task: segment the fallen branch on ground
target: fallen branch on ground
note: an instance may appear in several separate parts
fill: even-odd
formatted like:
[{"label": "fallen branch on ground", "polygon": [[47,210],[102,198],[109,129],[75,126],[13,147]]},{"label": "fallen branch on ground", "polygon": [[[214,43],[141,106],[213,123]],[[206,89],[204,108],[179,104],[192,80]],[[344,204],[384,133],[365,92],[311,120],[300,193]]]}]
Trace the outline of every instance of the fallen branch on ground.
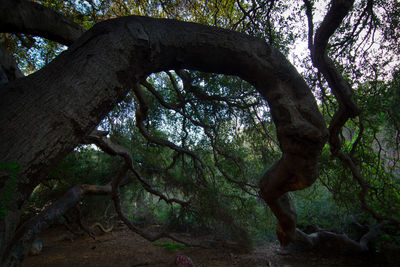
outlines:
[{"label": "fallen branch on ground", "polygon": [[329,231],[323,230],[319,230],[311,234],[307,234],[296,228],[296,240],[312,248],[316,248],[322,245],[333,244],[337,247],[349,252],[358,253],[370,252],[370,243],[375,240],[380,236],[381,232],[381,228],[390,223],[388,222],[384,222],[379,224],[372,227],[369,227],[369,231],[361,237],[360,241],[358,242],[350,238],[344,233],[337,233]]}]

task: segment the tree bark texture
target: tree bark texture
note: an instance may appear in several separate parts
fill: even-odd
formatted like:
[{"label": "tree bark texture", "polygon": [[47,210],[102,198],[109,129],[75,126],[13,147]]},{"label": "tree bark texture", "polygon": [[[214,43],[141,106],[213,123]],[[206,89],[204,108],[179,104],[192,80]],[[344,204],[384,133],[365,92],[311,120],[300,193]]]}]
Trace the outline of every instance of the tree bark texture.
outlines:
[{"label": "tree bark texture", "polygon": [[[295,237],[295,213],[286,192],[305,188],[313,183],[317,176],[317,159],[327,138],[327,130],[312,93],[302,78],[280,52],[262,40],[238,33],[217,28],[178,21],[131,16],[98,23],[52,62],[41,70],[29,76],[4,85],[0,89],[3,94],[0,101],[0,163],[16,163],[20,166],[15,189],[10,200],[6,202],[7,215],[0,223],[0,254],[4,258],[5,247],[11,240],[26,200],[34,188],[51,168],[87,136],[107,113],[124,97],[133,85],[154,72],[172,69],[190,69],[239,76],[254,85],[269,104],[283,154],[281,159],[265,173],[260,183],[260,194],[272,209],[279,221],[279,238],[284,245]],[[2,170],[0,181],[1,194],[10,188],[11,177],[10,172]]]}]

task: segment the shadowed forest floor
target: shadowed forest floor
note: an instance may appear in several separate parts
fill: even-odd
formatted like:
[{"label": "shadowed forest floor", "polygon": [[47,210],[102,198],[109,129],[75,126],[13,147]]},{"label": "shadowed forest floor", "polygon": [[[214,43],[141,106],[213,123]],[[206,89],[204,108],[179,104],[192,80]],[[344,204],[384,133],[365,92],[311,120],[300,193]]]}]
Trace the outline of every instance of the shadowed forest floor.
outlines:
[{"label": "shadowed forest floor", "polygon": [[[350,256],[323,255],[312,252],[292,252],[287,255],[281,255],[276,244],[272,243],[259,247],[249,253],[242,253],[236,249],[218,248],[209,249],[199,248],[186,248],[171,252],[164,247],[156,246],[124,227],[120,227],[109,233],[99,236],[94,240],[86,235],[81,236],[73,240],[62,240],[67,232],[63,227],[48,229],[42,236],[44,246],[41,255],[27,257],[23,263],[23,267],[41,266],[46,267],[55,266],[59,267],[86,266],[130,266],[152,266],[156,267],[171,266],[176,255],[187,255],[200,267],[273,267],[344,266],[389,266],[382,263]],[[182,239],[195,243],[210,239],[210,235],[196,238],[177,234]],[[158,241],[173,242],[166,239]]]}]

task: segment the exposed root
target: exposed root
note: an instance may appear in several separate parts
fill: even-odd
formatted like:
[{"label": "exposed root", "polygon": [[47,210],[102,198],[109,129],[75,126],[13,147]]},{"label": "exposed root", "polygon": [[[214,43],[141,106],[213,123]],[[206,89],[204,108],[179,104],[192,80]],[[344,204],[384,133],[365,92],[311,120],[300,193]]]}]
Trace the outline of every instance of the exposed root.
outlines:
[{"label": "exposed root", "polygon": [[108,233],[112,231],[114,227],[114,225],[112,225],[108,228],[107,229],[105,228],[104,227],[101,223],[97,222],[93,224],[90,227],[91,232],[93,232],[93,231],[96,227],[100,229],[103,233]]},{"label": "exposed root", "polygon": [[373,227],[370,227],[368,232],[361,237],[360,241],[356,241],[350,238],[344,233],[336,233],[331,231],[321,230],[311,234],[307,234],[296,228],[296,240],[302,243],[311,248],[318,248],[322,245],[332,245],[332,247],[340,248],[342,250],[353,253],[361,253],[370,252],[370,243],[375,240],[379,237],[381,233],[380,229],[384,226],[388,224],[388,221],[380,224]]}]

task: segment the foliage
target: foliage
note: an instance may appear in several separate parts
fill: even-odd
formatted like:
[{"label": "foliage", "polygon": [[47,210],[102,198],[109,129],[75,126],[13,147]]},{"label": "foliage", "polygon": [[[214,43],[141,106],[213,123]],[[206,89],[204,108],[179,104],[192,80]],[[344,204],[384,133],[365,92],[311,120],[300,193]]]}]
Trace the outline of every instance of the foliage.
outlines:
[{"label": "foliage", "polygon": [[[104,153],[94,149],[90,146],[83,146],[76,149],[71,153],[56,167],[52,170],[44,181],[36,187],[30,198],[27,209],[30,214],[35,214],[57,199],[73,186],[79,184],[86,184],[103,185],[110,181],[116,174],[118,165],[116,159],[111,157]],[[90,212],[92,213],[101,212],[107,204],[109,197],[95,196],[86,196],[85,204],[82,208],[84,213]]]},{"label": "foliage", "polygon": [[[356,92],[356,97],[360,106],[364,113],[356,120],[348,122],[343,131],[343,138],[344,148],[355,160],[362,171],[362,175],[368,184],[370,190],[366,199],[368,204],[382,216],[386,216],[390,215],[400,219],[399,207],[400,193],[398,156],[398,142],[399,132],[394,118],[399,115],[393,112],[393,103],[397,99],[392,96],[396,94],[397,89],[393,82],[388,83],[380,82],[372,82],[361,84]],[[326,186],[334,195],[335,199],[340,205],[345,207],[354,214],[358,213],[361,208],[358,197],[361,189],[351,177],[349,171],[341,166],[338,162],[332,161],[327,150],[324,150],[321,160],[322,179]]]},{"label": "foliage", "polygon": [[185,249],[186,247],[185,245],[176,243],[160,242],[154,242],[153,245],[163,247],[169,252],[176,252],[176,250],[181,249]]},{"label": "foliage", "polygon": [[345,211],[335,204],[332,194],[320,182],[316,182],[310,187],[302,191],[297,191],[292,194],[298,213],[298,228],[305,229],[310,226],[317,226],[321,228],[337,228],[342,229],[345,227],[346,221]]}]

